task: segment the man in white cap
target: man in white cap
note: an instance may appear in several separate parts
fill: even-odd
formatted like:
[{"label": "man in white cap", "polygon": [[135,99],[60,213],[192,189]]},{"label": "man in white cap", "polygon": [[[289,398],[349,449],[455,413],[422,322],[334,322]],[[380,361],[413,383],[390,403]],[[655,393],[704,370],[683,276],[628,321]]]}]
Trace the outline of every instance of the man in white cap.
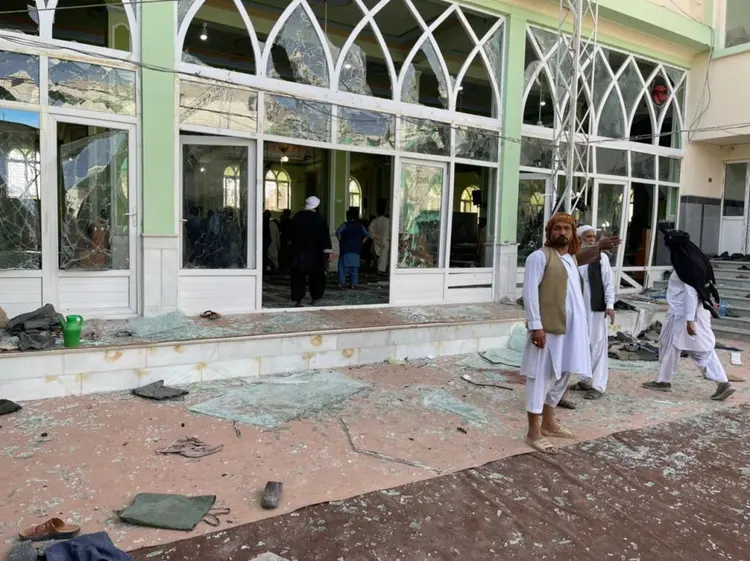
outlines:
[{"label": "man in white cap", "polygon": [[315,196],[310,196],[305,201],[305,209],[299,212],[292,218],[290,228],[290,238],[291,298],[297,307],[301,308],[308,284],[313,305],[317,305],[324,295],[326,282],[326,262],[332,257],[332,247],[329,229],[324,219],[317,212],[321,200]]},{"label": "man in white cap", "polygon": [[[607,255],[599,255],[598,259],[587,265],[580,266],[579,270],[584,282],[584,300],[587,312],[590,338],[591,366],[592,379],[583,379],[571,386],[572,390],[585,392],[584,399],[591,400],[601,399],[606,389],[608,377],[608,340],[607,319],[614,324],[615,314],[614,308],[615,298],[615,290],[611,266]],[[581,242],[581,248],[587,248],[597,245],[597,232],[592,226],[584,225],[577,228],[577,234]]]}]

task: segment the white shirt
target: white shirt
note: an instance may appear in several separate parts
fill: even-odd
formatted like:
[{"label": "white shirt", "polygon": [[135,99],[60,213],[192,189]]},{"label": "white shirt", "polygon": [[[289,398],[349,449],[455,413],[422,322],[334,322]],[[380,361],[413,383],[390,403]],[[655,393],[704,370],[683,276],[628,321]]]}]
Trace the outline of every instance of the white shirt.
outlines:
[{"label": "white shirt", "polygon": [[[600,260],[601,272],[604,289],[606,310],[613,310],[615,301],[615,289],[613,281],[613,272],[607,255],[602,255]],[[584,281],[584,299],[587,311],[591,312],[591,288],[588,271],[589,265],[584,265],[579,267],[580,273]]]},{"label": "white shirt", "polygon": [[[669,278],[666,297],[669,308],[665,320],[665,328],[675,331],[671,335],[675,346],[681,350],[704,352],[713,350],[715,346],[715,337],[711,328],[711,313],[704,308],[698,297],[697,291],[691,286],[684,283],[674,271]],[[696,336],[687,335],[687,321],[696,321]]]}]

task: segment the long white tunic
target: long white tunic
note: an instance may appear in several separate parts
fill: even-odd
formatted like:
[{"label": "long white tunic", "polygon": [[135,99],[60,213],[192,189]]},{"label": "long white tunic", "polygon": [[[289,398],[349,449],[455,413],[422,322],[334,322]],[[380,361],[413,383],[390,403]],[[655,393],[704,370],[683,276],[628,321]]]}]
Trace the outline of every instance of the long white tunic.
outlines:
[{"label": "long white tunic", "polygon": [[601,392],[605,391],[608,379],[608,338],[607,319],[604,312],[593,312],[591,308],[591,286],[589,278],[589,266],[600,266],[604,292],[605,307],[609,310],[614,309],[615,297],[615,291],[612,270],[609,260],[606,256],[601,259],[599,264],[585,265],[578,268],[584,281],[584,298],[587,314],[589,329],[592,377],[591,382],[594,388]]},{"label": "long white tunic", "polygon": [[[541,350],[532,344],[530,333],[524,350],[521,367],[521,374],[533,379],[538,375],[553,375],[557,380],[564,374],[574,374],[584,379],[590,378],[591,374],[587,314],[582,291],[580,274],[571,255],[563,255],[561,259],[568,273],[566,297],[566,333],[562,335],[546,334],[546,345]],[[542,328],[539,300],[539,287],[542,281],[546,265],[546,257],[540,249],[530,254],[526,261],[523,296],[529,331]],[[548,364],[552,364],[552,372],[546,372]],[[548,361],[545,353],[550,353]]]},{"label": "long white tunic", "polygon": [[[677,274],[673,272],[669,279],[666,297],[669,308],[666,315],[661,337],[661,345],[672,345],[681,350],[701,352],[713,351],[715,346],[715,337],[711,328],[711,314],[699,301],[698,295],[695,289],[681,281]],[[688,336],[686,324],[689,321],[695,321],[697,325],[697,334],[693,336]]]}]

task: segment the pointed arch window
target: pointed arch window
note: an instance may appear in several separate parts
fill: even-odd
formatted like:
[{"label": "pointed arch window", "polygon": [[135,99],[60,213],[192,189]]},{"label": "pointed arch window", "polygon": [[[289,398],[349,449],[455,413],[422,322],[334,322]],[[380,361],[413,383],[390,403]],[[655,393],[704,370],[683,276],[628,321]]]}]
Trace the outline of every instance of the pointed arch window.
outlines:
[{"label": "pointed arch window", "polygon": [[460,212],[465,213],[473,213],[478,215],[480,213],[480,209],[479,205],[474,204],[474,193],[479,191],[479,187],[472,185],[466,187],[461,194],[460,205]]},{"label": "pointed arch window", "polygon": [[350,177],[349,186],[349,208],[359,208],[361,211],[362,205],[362,191],[361,186],[357,180],[353,177]]},{"label": "pointed arch window", "polygon": [[264,189],[265,201],[265,210],[280,212],[290,207],[291,197],[291,179],[288,173],[284,169],[276,170],[271,169],[266,172]]},{"label": "pointed arch window", "polygon": [[224,207],[239,208],[240,206],[240,187],[241,183],[240,178],[240,168],[237,166],[229,166],[224,170],[223,187],[223,191]]}]

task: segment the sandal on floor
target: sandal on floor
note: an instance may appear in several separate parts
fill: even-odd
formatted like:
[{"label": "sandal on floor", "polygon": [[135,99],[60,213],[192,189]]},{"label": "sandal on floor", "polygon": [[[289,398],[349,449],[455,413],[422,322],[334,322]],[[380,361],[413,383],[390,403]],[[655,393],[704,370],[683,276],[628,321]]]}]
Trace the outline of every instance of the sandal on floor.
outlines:
[{"label": "sandal on floor", "polygon": [[535,441],[531,440],[531,438],[527,436],[525,439],[526,444],[538,451],[545,454],[550,455],[558,455],[558,450],[547,439],[543,437],[540,439]]},{"label": "sandal on floor", "polygon": [[565,438],[575,438],[572,432],[565,428],[561,426],[555,431],[549,431],[542,429],[542,433],[544,437]]},{"label": "sandal on floor", "polygon": [[575,384],[570,385],[568,389],[572,391],[577,391],[586,392],[592,389],[592,386],[584,382],[579,381]]},{"label": "sandal on floor", "polygon": [[584,399],[589,400],[597,400],[603,397],[604,396],[603,392],[600,392],[600,391],[593,388],[589,390],[588,390],[584,396],[583,397]]},{"label": "sandal on floor", "polygon": [[210,310],[207,310],[200,315],[201,318],[208,319],[213,321],[216,320],[221,319],[222,315],[218,313]]},{"label": "sandal on floor", "polygon": [[66,539],[74,537],[79,533],[80,529],[79,525],[69,525],[59,518],[52,518],[45,523],[22,530],[18,535],[21,540],[35,541],[58,540]]},{"label": "sandal on floor", "polygon": [[574,410],[576,409],[576,405],[570,401],[565,399],[563,399],[558,403],[558,407],[566,409]]},{"label": "sandal on floor", "polygon": [[203,522],[212,527],[218,527],[220,524],[220,520],[217,516],[227,515],[231,513],[231,509],[227,507],[226,508],[219,507],[213,508],[200,520]]}]

